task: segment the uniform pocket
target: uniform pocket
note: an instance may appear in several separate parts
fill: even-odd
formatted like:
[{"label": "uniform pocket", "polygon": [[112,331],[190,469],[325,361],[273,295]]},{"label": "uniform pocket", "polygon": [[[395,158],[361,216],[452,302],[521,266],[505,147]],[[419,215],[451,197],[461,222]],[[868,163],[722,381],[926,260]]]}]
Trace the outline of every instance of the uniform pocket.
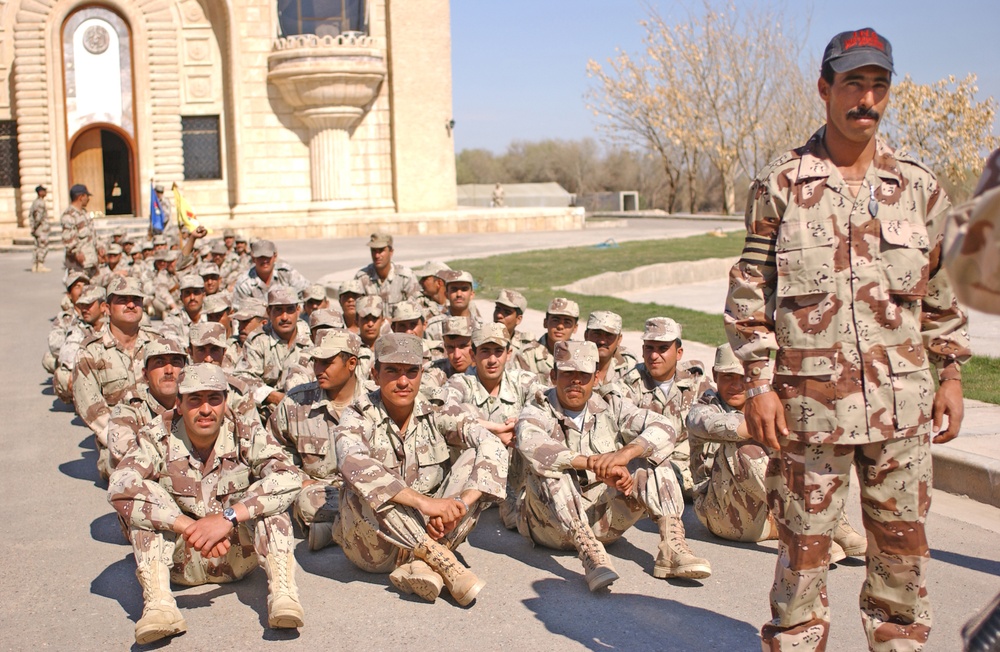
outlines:
[{"label": "uniform pocket", "polygon": [[898,219],[880,220],[881,241],[880,254],[880,262],[888,293],[906,299],[916,299],[926,295],[929,272],[928,252],[930,247],[929,237],[925,226],[921,223]]},{"label": "uniform pocket", "polygon": [[779,297],[832,293],[836,291],[836,280],[834,274],[835,239],[829,227],[825,222],[791,221],[781,225],[777,241],[775,258],[778,275],[777,292]]},{"label": "uniform pocket", "polygon": [[918,426],[930,421],[933,395],[933,382],[925,351],[922,346],[913,346],[906,344],[886,348],[894,399],[894,421],[897,431]]},{"label": "uniform pocket", "polygon": [[447,444],[442,437],[422,437],[416,444],[416,456],[418,465],[422,467],[443,464],[450,461],[450,452]]},{"label": "uniform pocket", "polygon": [[836,387],[838,351],[834,349],[797,349],[781,348],[776,355],[773,386],[784,407],[787,424],[790,430],[797,432],[829,432],[836,428]]},{"label": "uniform pocket", "polygon": [[251,484],[248,467],[241,470],[235,470],[222,473],[217,487],[216,494],[220,497],[236,495],[242,495]]}]

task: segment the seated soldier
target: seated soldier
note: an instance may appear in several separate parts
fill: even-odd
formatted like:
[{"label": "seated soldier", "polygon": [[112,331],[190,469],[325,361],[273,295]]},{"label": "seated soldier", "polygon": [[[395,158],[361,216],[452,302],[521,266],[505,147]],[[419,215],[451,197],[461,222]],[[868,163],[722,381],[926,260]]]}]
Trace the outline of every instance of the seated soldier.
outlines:
[{"label": "seated soldier", "polygon": [[365,296],[365,291],[360,281],[356,279],[351,279],[341,284],[338,300],[341,310],[343,314],[346,328],[352,332],[360,335],[360,317],[358,316],[356,308],[358,299]]},{"label": "seated soldier", "polygon": [[392,332],[413,334],[422,339],[424,344],[425,368],[434,362],[446,358],[442,340],[429,338],[426,329],[427,325],[423,313],[419,304],[413,300],[401,301],[393,306],[390,312],[391,321],[390,326]]},{"label": "seated soldier", "polygon": [[372,263],[362,268],[354,276],[361,284],[365,295],[381,297],[387,311],[398,302],[419,297],[420,289],[415,276],[410,269],[392,262],[394,251],[392,235],[373,232],[368,243]]},{"label": "seated soldier", "polygon": [[181,306],[177,312],[165,314],[161,330],[165,333],[173,333],[180,342],[188,342],[190,326],[195,323],[208,322],[207,315],[203,309],[206,296],[203,278],[196,274],[188,274],[181,277],[179,281],[180,302]]},{"label": "seated soldier", "polygon": [[[719,390],[706,390],[688,413],[687,423],[691,447],[691,466],[694,483],[694,508],[699,519],[713,534],[728,540],[752,542],[778,538],[775,520],[768,511],[765,478],[770,458],[770,451],[750,438],[742,411],[745,404],[742,364],[728,343],[717,348],[713,372]],[[867,548],[866,538],[855,531],[843,513],[834,532],[831,550],[831,564],[841,560],[846,556],[864,556]]]},{"label": "seated soldier", "polygon": [[273,628],[301,628],[304,615],[297,594],[291,522],[286,510],[301,488],[299,473],[281,447],[259,423],[250,424],[234,418],[226,408],[227,379],[220,366],[204,364],[187,366],[179,379],[177,409],[165,413],[140,431],[135,448],[124,458],[112,476],[109,487],[109,501],[127,525],[137,565],[136,574],[143,591],[144,609],[135,629],[135,642],[144,644],[186,631],[186,624],[170,591],[170,581],[186,585],[227,582],[240,579],[261,564],[268,576],[268,625]]},{"label": "seated soldier", "polygon": [[445,356],[430,365],[424,378],[425,394],[432,396],[433,392],[442,387],[454,375],[466,373],[474,364],[471,341],[473,322],[469,317],[448,317],[443,324],[443,342]]},{"label": "seated soldier", "polygon": [[546,312],[543,324],[547,331],[537,341],[524,347],[521,352],[521,357],[525,365],[526,370],[536,373],[542,382],[546,382],[553,368],[553,353],[555,343],[559,341],[569,341],[577,330],[579,318],[579,307],[576,302],[563,298],[555,298],[550,303]]},{"label": "seated soldier", "polygon": [[52,319],[52,324],[48,338],[48,348],[43,357],[42,364],[44,369],[49,373],[54,373],[57,366],[59,353],[69,328],[79,321],[79,313],[76,307],[76,302],[85,286],[89,285],[89,278],[83,271],[79,272],[68,272],[65,281],[66,292],[61,300],[60,311]]},{"label": "seated soldier", "polygon": [[526,406],[517,423],[517,447],[529,468],[523,497],[518,506],[518,532],[535,543],[556,549],[576,549],[585,568],[586,580],[591,591],[601,590],[619,578],[602,544],[613,542],[645,514],[658,524],[661,538],[652,573],[655,578],[706,578],[712,573],[708,560],[696,557],[688,547],[681,517],[684,505],[677,478],[667,462],[675,434],[668,420],[652,411],[642,409],[612,393],[606,400],[593,393],[599,353],[592,342],[556,342],[552,385],[543,404]]},{"label": "seated soldier", "polygon": [[303,489],[294,504],[292,513],[302,527],[311,550],[319,550],[333,543],[333,533],[339,509],[339,493],[342,482],[332,435],[348,405],[375,388],[373,384],[361,382],[355,374],[361,343],[358,336],[344,329],[323,331],[317,344],[310,351],[316,380],[296,387],[280,402],[269,420],[269,426],[277,441],[283,445],[302,471]]},{"label": "seated soldier", "polygon": [[526,368],[527,363],[521,362],[520,357],[523,350],[535,342],[533,335],[517,328],[522,322],[524,313],[527,309],[527,300],[522,294],[516,291],[507,289],[501,289],[494,305],[493,321],[504,325],[511,344],[511,354],[508,358],[508,367],[519,369]]},{"label": "seated soldier", "polygon": [[[435,261],[428,261],[424,266],[413,270],[421,289],[421,296],[416,300],[422,311],[430,330],[432,318],[439,324],[438,318],[446,311],[447,299],[444,280],[438,275],[442,272],[451,269],[446,264]],[[440,339],[441,331],[431,329],[428,335],[432,339]]]},{"label": "seated soldier", "polygon": [[105,289],[95,285],[87,285],[79,295],[75,304],[79,319],[66,330],[58,355],[52,382],[54,392],[59,399],[68,404],[73,404],[72,385],[72,378],[79,352],[83,342],[102,330],[107,319],[108,310]]},{"label": "seated soldier", "polygon": [[356,319],[358,326],[358,332],[363,344],[359,358],[358,375],[363,379],[370,378],[374,355],[373,351],[375,342],[384,333],[386,322],[386,306],[382,298],[377,295],[368,295],[356,299]]},{"label": "seated soldier", "polygon": [[232,320],[236,322],[237,327],[234,332],[227,347],[225,359],[223,364],[224,368],[234,370],[239,361],[242,357],[248,337],[267,323],[267,308],[266,303],[254,298],[245,298],[240,301],[239,307],[232,315]]},{"label": "seated soldier", "polygon": [[260,415],[256,407],[254,392],[261,386],[260,382],[235,375],[231,370],[225,368],[225,360],[227,339],[224,326],[219,323],[197,323],[190,326],[188,354],[192,363],[196,364],[207,363],[221,366],[225,373],[229,387],[227,403],[237,418],[260,422]]},{"label": "seated soldier", "polygon": [[[376,341],[374,379],[379,388],[346,409],[333,436],[344,484],[340,502],[340,529],[333,535],[350,561],[366,572],[390,573],[390,581],[400,590],[434,602],[444,585],[461,606],[471,604],[485,584],[458,561],[452,551],[467,537],[488,502],[503,500],[509,456],[500,440],[467,415],[435,411],[419,395],[422,372],[422,343],[413,335],[389,333]],[[460,452],[453,463],[448,447]]]},{"label": "seated soldier", "polygon": [[516,529],[516,502],[523,491],[524,479],[524,464],[514,448],[515,441],[514,430],[518,416],[524,407],[548,387],[539,383],[535,374],[523,370],[507,368],[506,361],[513,352],[503,323],[488,323],[474,330],[471,339],[475,373],[454,374],[436,394],[432,402],[447,410],[464,410],[479,420],[480,424],[495,434],[510,451],[506,498],[500,505],[501,518],[508,529]]},{"label": "seated soldier", "polygon": [[443,313],[450,317],[466,317],[472,322],[473,326],[480,324],[482,320],[473,302],[475,298],[474,279],[470,272],[458,270],[447,270],[439,272],[439,277],[445,281],[445,291],[449,307]]},{"label": "seated soldier", "polygon": [[330,307],[329,300],[325,287],[321,284],[311,284],[308,288],[301,293],[302,311],[300,318],[308,323],[309,319],[313,312],[319,309],[326,309]]},{"label": "seated soldier", "polygon": [[621,344],[622,334],[622,317],[616,313],[608,311],[594,311],[589,315],[583,340],[593,342],[597,346],[599,354],[597,373],[597,387],[609,385],[622,377],[636,366],[639,361]]}]

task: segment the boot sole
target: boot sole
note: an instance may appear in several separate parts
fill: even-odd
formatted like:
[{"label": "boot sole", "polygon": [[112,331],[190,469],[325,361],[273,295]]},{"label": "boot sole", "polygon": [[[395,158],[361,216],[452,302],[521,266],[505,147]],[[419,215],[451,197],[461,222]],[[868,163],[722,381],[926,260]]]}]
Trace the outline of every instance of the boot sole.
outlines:
[{"label": "boot sole", "polygon": [[677,578],[686,579],[704,579],[711,576],[711,569],[708,565],[695,564],[694,565],[684,566],[673,568],[658,566],[654,566],[653,573],[653,577],[659,579]]},{"label": "boot sole", "polygon": [[462,595],[457,595],[449,589],[453,597],[460,606],[467,606],[476,599],[478,594],[486,584],[485,580],[479,579],[474,585]]},{"label": "boot sole", "polygon": [[597,592],[609,586],[614,582],[619,579],[619,575],[614,570],[608,570],[598,575],[587,580],[589,589],[592,592]]},{"label": "boot sole", "polygon": [[167,625],[156,624],[136,629],[135,638],[137,644],[142,645],[186,632],[186,621],[182,619],[181,621]]},{"label": "boot sole", "polygon": [[298,614],[292,613],[280,613],[269,616],[268,623],[269,627],[273,629],[294,629],[301,628],[304,624],[303,617]]},{"label": "boot sole", "polygon": [[397,589],[406,594],[414,594],[430,603],[434,603],[439,596],[442,586],[439,586],[431,580],[409,576],[405,577],[394,577],[390,575],[390,581]]}]

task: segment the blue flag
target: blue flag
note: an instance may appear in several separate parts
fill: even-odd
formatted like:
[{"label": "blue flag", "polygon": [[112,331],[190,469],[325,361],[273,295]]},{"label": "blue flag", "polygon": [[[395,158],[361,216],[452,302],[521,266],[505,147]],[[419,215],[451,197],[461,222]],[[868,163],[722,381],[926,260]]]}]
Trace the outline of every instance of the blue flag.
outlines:
[{"label": "blue flag", "polygon": [[162,233],[165,227],[164,218],[164,213],[155,190],[151,181],[150,188],[150,217],[152,230],[156,233]]}]

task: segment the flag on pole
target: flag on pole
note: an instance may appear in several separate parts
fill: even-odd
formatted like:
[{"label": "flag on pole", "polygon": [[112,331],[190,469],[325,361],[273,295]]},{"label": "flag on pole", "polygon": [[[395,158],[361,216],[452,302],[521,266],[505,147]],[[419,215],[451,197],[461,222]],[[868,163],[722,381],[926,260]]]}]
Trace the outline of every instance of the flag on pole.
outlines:
[{"label": "flag on pole", "polygon": [[196,214],[184,198],[178,186],[175,182],[172,188],[174,196],[174,209],[176,213],[179,225],[184,226],[192,233],[200,226]]},{"label": "flag on pole", "polygon": [[156,233],[162,233],[165,226],[164,213],[152,181],[150,183],[150,215],[151,229]]}]

